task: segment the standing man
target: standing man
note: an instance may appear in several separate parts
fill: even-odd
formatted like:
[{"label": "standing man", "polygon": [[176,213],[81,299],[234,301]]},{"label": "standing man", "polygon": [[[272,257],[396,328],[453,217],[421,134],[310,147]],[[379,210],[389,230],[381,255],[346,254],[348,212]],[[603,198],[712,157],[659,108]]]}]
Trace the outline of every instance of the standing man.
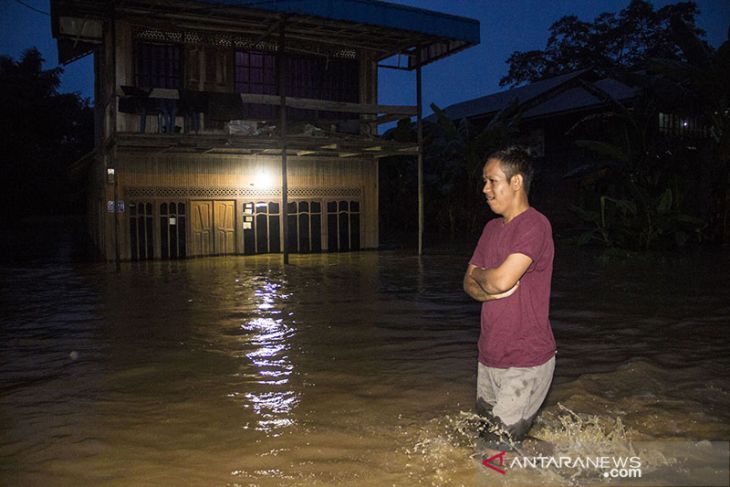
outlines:
[{"label": "standing man", "polygon": [[488,419],[489,427],[480,433],[489,448],[501,450],[510,449],[526,435],[549,389],[554,371],[556,347],[548,316],[554,249],[551,226],[546,217],[529,205],[528,196],[534,172],[529,155],[519,148],[512,147],[489,155],[483,170],[484,187],[483,192],[492,211],[502,217],[490,220],[485,227],[464,276],[464,289],[472,298],[483,303],[481,311],[481,331],[478,343],[477,412]]}]

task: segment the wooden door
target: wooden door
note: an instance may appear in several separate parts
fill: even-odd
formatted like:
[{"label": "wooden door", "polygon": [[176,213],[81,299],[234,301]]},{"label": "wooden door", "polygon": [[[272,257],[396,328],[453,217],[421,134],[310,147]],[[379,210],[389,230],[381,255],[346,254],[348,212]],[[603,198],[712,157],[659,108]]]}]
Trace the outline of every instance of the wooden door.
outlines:
[{"label": "wooden door", "polygon": [[190,255],[195,256],[200,256],[211,255],[213,250],[213,201],[191,201],[191,236]]},{"label": "wooden door", "polygon": [[235,201],[214,201],[214,209],[215,253],[219,255],[231,254],[235,254],[235,226],[236,222],[235,215]]}]

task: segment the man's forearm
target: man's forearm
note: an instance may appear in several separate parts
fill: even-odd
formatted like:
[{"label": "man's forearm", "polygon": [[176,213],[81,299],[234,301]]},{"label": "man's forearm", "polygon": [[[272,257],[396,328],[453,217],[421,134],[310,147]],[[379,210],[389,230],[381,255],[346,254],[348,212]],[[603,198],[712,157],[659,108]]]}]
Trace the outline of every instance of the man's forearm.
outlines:
[{"label": "man's forearm", "polygon": [[492,294],[485,291],[480,285],[472,276],[468,275],[464,281],[464,289],[470,297],[480,302],[484,302],[504,298],[512,295],[516,290],[519,285],[518,281],[512,288],[505,292]]},{"label": "man's forearm", "polygon": [[464,281],[464,289],[467,294],[474,299],[478,301],[483,302],[489,300],[489,295],[479,284],[476,280],[471,277],[467,276]]},{"label": "man's forearm", "polygon": [[484,269],[476,267],[471,272],[471,276],[474,280],[482,289],[486,294],[499,294],[508,291],[510,288],[503,289],[500,285],[498,278],[496,269]]}]

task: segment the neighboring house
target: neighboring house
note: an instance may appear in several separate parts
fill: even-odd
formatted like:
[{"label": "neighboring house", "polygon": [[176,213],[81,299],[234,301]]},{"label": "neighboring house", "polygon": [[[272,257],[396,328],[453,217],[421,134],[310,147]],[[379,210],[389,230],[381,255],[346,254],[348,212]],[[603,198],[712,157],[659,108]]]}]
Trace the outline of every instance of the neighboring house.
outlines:
[{"label": "neighboring house", "polygon": [[380,106],[377,99],[378,64],[395,56],[407,58],[403,68],[413,70],[480,42],[478,21],[374,0],[205,0],[133,1],[51,0],[52,26],[62,63],[94,53],[97,150],[90,157],[90,231],[105,259],[134,260],[232,254],[344,251],[378,247],[378,159],[395,154],[419,154],[417,145],[384,140],[377,135],[378,124],[418,114],[417,106]]},{"label": "neighboring house", "polygon": [[[565,178],[579,175],[593,156],[585,149],[580,148],[574,143],[577,138],[601,140],[601,117],[596,117],[594,124],[586,124],[582,130],[569,131],[578,122],[590,116],[608,112],[611,108],[606,102],[587,89],[585,85],[591,85],[628,108],[632,108],[643,90],[634,86],[629,86],[615,79],[602,77],[590,69],[584,69],[490,95],[461,102],[444,108],[444,113],[451,119],[457,121],[466,119],[478,126],[484,126],[498,113],[516,102],[522,109],[520,117],[518,143],[529,148],[536,160],[539,182],[536,188],[539,203],[560,220],[570,220],[569,204],[573,202],[577,186]],[[691,137],[702,137],[707,135],[707,129],[700,124],[697,118],[679,116],[658,111],[656,123],[659,131],[672,136]],[[431,122],[436,120],[435,114],[424,119]]]},{"label": "neighboring house", "polygon": [[[558,155],[564,151],[566,143],[565,131],[581,118],[590,113],[607,110],[605,103],[582,86],[583,82],[592,84],[620,102],[629,104],[639,94],[639,90],[612,79],[601,79],[592,70],[586,69],[543,80],[531,84],[455,104],[444,108],[445,114],[453,120],[468,119],[476,125],[484,125],[499,112],[517,102],[523,110],[520,116],[520,128],[521,142],[530,148],[535,157],[542,158]],[[434,121],[433,115],[425,120]]]}]

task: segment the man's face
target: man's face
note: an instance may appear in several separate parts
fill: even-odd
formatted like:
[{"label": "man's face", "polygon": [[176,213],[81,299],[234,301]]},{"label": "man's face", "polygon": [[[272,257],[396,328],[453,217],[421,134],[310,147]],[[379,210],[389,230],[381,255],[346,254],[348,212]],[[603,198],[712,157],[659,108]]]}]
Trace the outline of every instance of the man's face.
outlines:
[{"label": "man's face", "polygon": [[485,194],[487,202],[493,212],[500,215],[504,215],[514,202],[516,192],[508,180],[503,171],[499,160],[495,159],[489,159],[485,165],[483,171],[483,178],[484,182],[483,193]]}]

